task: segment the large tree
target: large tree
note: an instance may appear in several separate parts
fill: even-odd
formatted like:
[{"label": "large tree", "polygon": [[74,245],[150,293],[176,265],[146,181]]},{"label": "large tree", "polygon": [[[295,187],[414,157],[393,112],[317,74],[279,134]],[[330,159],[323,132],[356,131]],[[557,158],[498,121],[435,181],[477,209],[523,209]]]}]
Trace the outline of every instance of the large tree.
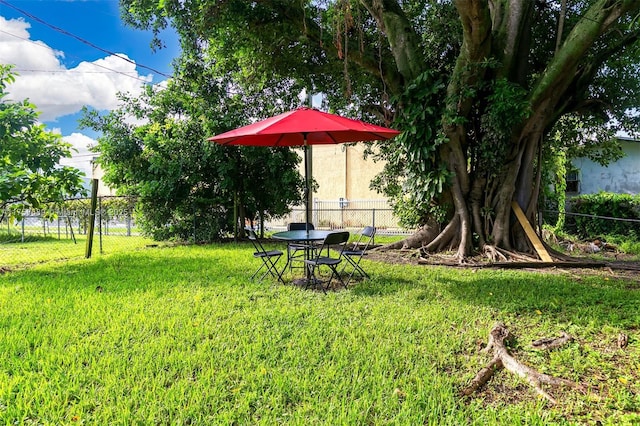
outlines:
[{"label": "large tree", "polygon": [[397,126],[405,132],[393,143],[381,144],[381,154],[387,162],[387,172],[374,183],[394,199],[423,228],[403,244],[434,250],[454,248],[461,260],[477,249],[531,250],[525,235],[511,213],[511,202],[515,199],[534,222],[540,193],[543,159],[559,139],[550,136],[579,122],[583,129],[570,143],[584,143],[597,134],[611,138],[617,129],[638,129],[637,107],[640,94],[638,78],[640,25],[637,18],[640,2],[636,0],[355,0],[295,1],[284,0],[244,1],[121,0],[125,20],[134,25],[158,29],[171,24],[180,32],[185,57],[200,57],[219,64],[233,64],[236,84],[259,89],[276,76],[283,81],[296,81],[314,91],[323,92],[332,108]]},{"label": "large tree", "polygon": [[82,172],[76,168],[59,164],[61,159],[71,157],[72,151],[71,144],[65,142],[59,134],[48,131],[43,124],[38,123],[37,118],[39,114],[35,106],[27,100],[19,101],[7,100],[6,87],[16,79],[10,67],[0,64],[0,214],[4,216],[7,206],[15,207],[13,213],[19,217],[24,208],[41,209],[45,214],[52,213],[50,208],[54,203],[63,202],[65,198],[75,196],[84,192],[82,181]]}]

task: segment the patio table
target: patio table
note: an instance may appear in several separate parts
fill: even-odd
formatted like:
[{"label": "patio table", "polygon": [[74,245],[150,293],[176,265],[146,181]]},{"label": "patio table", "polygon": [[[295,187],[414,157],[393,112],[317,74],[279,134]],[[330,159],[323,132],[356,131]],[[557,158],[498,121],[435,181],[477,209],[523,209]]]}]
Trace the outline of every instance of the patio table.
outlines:
[{"label": "patio table", "polygon": [[[286,231],[274,233],[271,238],[286,241],[289,243],[296,243],[306,245],[305,254],[305,260],[311,259],[313,251],[311,243],[315,242],[322,241],[333,231],[319,230],[294,230],[290,231]],[[308,284],[310,278],[310,273],[309,269],[305,267],[305,279]],[[288,257],[283,272],[290,263],[290,259]]]}]

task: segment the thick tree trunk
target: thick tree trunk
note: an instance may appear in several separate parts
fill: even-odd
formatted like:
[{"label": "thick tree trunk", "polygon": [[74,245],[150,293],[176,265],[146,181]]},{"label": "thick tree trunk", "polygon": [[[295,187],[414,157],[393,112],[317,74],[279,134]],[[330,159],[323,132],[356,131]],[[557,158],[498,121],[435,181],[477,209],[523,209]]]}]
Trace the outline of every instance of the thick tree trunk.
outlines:
[{"label": "thick tree trunk", "polygon": [[[614,27],[624,14],[640,10],[640,3],[636,0],[595,0],[583,11],[582,18],[563,35],[554,55],[545,67],[536,72],[537,78],[532,80],[531,61],[531,23],[539,11],[534,0],[453,0],[463,29],[463,40],[454,69],[448,82],[445,113],[442,122],[442,130],[448,141],[440,148],[439,158],[446,163],[451,176],[445,197],[451,202],[453,210],[438,235],[434,235],[434,227],[422,228],[415,236],[398,243],[402,248],[422,248],[429,251],[448,250],[454,246],[456,258],[462,261],[476,250],[483,253],[533,252],[532,246],[510,209],[512,201],[517,201],[531,223],[535,223],[541,172],[540,153],[545,134],[568,108],[579,103],[571,91],[586,91],[586,85],[596,74],[583,59],[590,54],[597,62],[593,67],[599,69],[605,59],[592,49],[600,38]],[[519,112],[522,119],[510,120],[508,129],[497,128],[508,140],[503,153],[498,146],[495,158],[501,159],[500,165],[487,166],[475,156],[493,148],[485,146],[483,121],[490,112],[490,97],[501,81],[526,91],[527,110]],[[418,74],[407,48],[415,43],[415,38],[405,37],[398,33],[408,21],[398,19],[397,2],[389,0],[361,0],[383,28],[389,31],[390,45],[404,77]]]}]

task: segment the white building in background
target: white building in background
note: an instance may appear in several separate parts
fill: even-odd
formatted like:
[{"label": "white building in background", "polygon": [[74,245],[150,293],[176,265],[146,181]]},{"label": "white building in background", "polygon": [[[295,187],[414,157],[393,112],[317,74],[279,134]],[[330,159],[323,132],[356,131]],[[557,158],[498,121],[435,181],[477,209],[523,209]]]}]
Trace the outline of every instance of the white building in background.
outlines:
[{"label": "white building in background", "polygon": [[[111,196],[116,196],[116,191],[106,185],[103,180],[104,171],[103,171],[98,163],[94,161],[95,159],[91,161],[92,170],[92,174],[91,179],[98,179],[98,197]],[[89,182],[89,190],[91,187],[91,182]]]},{"label": "white building in background", "polygon": [[640,194],[640,140],[626,137],[618,137],[625,156],[619,160],[605,167],[587,158],[574,158],[571,162],[576,171],[567,174],[567,195],[576,195],[597,193],[601,191],[613,193],[628,194]]}]

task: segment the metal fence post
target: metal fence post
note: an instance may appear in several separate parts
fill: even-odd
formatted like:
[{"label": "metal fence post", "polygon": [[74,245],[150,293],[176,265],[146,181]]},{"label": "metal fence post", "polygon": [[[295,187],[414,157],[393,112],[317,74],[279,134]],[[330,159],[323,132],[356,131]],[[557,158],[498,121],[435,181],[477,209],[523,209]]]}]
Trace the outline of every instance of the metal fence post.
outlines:
[{"label": "metal fence post", "polygon": [[[376,216],[376,210],[374,207],[372,210],[372,225],[375,230]],[[374,233],[372,243],[375,244],[375,231]]]},{"label": "metal fence post", "polygon": [[[100,254],[103,254],[103,238],[102,222],[103,218],[102,211],[102,206],[101,202],[103,197],[99,197],[98,199],[99,207],[98,211],[99,219],[99,236]],[[108,228],[109,227],[105,226],[107,234],[108,236]]]},{"label": "metal fence post", "polygon": [[71,221],[71,218],[68,216],[66,216],[67,220],[65,226],[65,236],[67,236],[67,230],[66,232],[67,226],[67,224],[72,238],[74,242],[74,244],[77,244],[77,240],[76,240]]}]

